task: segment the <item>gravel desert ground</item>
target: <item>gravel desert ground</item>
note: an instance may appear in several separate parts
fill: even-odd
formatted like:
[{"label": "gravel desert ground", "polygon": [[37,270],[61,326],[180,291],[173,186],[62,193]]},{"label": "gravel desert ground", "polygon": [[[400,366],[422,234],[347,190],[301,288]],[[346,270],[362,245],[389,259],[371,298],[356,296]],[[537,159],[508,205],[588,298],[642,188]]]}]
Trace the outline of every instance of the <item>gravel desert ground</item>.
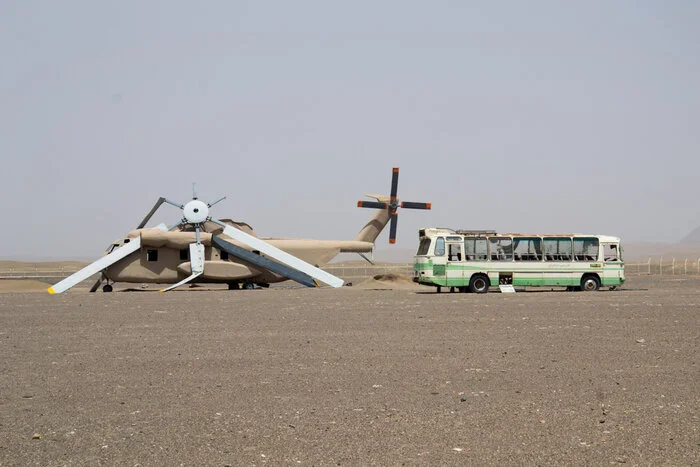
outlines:
[{"label": "gravel desert ground", "polygon": [[80,289],[57,296],[34,292],[0,293],[0,465],[278,465],[561,464],[698,465],[700,461],[700,373],[698,364],[700,277],[632,276],[623,290],[593,293],[540,291],[512,294],[435,294],[433,289],[376,285],[335,290],[282,289],[243,291],[187,289],[164,294],[149,291],[88,294]]}]

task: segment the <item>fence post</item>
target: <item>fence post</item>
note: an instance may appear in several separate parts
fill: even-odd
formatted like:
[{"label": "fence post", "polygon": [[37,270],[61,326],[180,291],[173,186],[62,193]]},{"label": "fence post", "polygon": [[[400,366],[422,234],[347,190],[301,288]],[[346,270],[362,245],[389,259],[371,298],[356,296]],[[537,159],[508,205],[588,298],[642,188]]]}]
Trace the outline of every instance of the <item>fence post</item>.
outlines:
[{"label": "fence post", "polygon": [[672,259],[672,275],[675,275],[675,264],[676,260],[674,256]]},{"label": "fence post", "polygon": [[688,262],[687,258],[685,258],[684,265],[684,275],[687,275],[687,262]]},{"label": "fence post", "polygon": [[651,275],[651,257],[648,258],[648,264],[647,262],[648,268],[648,275]]},{"label": "fence post", "polygon": [[663,261],[663,255],[660,259],[659,265],[660,263],[660,275],[664,274],[663,273],[662,267]]}]

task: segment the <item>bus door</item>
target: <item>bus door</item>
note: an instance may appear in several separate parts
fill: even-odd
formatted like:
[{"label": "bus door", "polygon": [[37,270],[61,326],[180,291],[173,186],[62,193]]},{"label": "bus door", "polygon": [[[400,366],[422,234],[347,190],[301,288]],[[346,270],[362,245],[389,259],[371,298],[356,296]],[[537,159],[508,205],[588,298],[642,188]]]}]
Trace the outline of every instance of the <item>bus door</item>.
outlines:
[{"label": "bus door", "polygon": [[624,264],[622,260],[621,247],[616,243],[601,243],[603,254],[603,274],[601,278],[601,285],[617,285],[620,283],[620,279],[624,280]]},{"label": "bus door", "polygon": [[463,264],[464,258],[463,241],[462,237],[447,237],[446,248],[447,252],[446,271],[446,285],[451,286],[463,286]]},{"label": "bus door", "polygon": [[432,260],[433,268],[433,282],[437,285],[442,286],[447,285],[446,278],[447,257],[446,252],[446,243],[444,237],[436,237]]}]

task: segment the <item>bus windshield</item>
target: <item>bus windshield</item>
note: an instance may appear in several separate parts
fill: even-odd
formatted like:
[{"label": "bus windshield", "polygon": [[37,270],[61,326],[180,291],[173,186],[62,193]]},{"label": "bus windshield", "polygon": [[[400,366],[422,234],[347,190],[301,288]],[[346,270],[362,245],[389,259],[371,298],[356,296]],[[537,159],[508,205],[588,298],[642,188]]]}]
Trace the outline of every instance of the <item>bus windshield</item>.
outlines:
[{"label": "bus windshield", "polygon": [[430,238],[422,238],[420,242],[418,250],[416,254],[419,255],[425,255],[428,253],[431,242]]}]

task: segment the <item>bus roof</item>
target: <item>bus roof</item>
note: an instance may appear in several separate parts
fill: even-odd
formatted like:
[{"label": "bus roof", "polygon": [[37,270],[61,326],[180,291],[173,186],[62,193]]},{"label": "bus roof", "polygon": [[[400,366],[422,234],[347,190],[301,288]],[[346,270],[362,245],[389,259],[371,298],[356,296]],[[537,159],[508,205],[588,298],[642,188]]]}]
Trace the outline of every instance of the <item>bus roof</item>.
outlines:
[{"label": "bus roof", "polygon": [[419,237],[428,236],[451,235],[476,236],[496,236],[519,237],[585,237],[589,238],[593,237],[598,238],[600,242],[607,243],[620,243],[620,238],[615,236],[591,234],[569,233],[520,233],[514,232],[498,233],[494,230],[473,230],[459,229],[455,230],[448,228],[434,227],[428,227],[420,230]]}]

